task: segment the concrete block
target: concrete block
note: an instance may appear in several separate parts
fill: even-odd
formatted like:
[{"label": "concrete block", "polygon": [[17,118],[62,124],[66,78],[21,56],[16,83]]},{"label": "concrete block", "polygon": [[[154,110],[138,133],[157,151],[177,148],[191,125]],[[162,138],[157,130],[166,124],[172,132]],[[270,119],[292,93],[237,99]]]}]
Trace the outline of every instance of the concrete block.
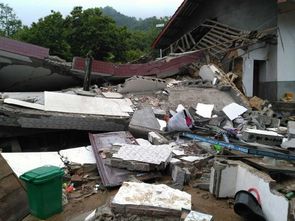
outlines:
[{"label": "concrete block", "polygon": [[197,183],[193,184],[194,189],[195,188],[198,188],[202,190],[209,191],[209,189],[210,183]]},{"label": "concrete block", "polygon": [[174,182],[180,184],[180,185],[184,185],[186,176],[186,171],[180,167],[178,166],[174,166],[172,170],[172,174],[171,175]]},{"label": "concrete block", "polygon": [[288,134],[289,140],[291,138],[295,138],[295,121],[288,121],[288,127],[287,125],[288,129]]},{"label": "concrete block", "polygon": [[211,64],[209,65],[204,65],[200,68],[199,75],[202,79],[202,80],[207,81],[208,81],[212,82],[216,76],[217,77],[219,75],[219,71],[218,70],[215,66],[216,65]]},{"label": "concrete block", "polygon": [[168,144],[169,142],[165,137],[156,132],[149,132],[148,137],[149,142],[150,142],[155,145],[157,145]]},{"label": "concrete block", "polygon": [[147,107],[140,110],[135,111],[130,122],[129,126],[129,130],[133,135],[139,137],[146,138],[148,137],[148,133],[154,131],[160,131],[161,126],[157,120],[157,119],[152,109],[153,108]]},{"label": "concrete block", "polygon": [[282,148],[289,149],[295,149],[295,138],[291,138],[291,139],[287,141],[282,143],[281,146]]},{"label": "concrete block", "polygon": [[244,131],[243,130],[242,136],[243,140],[244,140],[247,142],[255,142],[268,145],[281,145],[283,138],[283,136],[275,132],[271,131],[261,130],[248,129]]},{"label": "concrete block", "polygon": [[166,81],[156,78],[139,76],[136,76],[126,79],[125,83],[123,84],[118,85],[117,91],[120,93],[140,92],[149,91],[153,91],[162,90],[166,88]]},{"label": "concrete block", "polygon": [[166,111],[165,110],[153,108],[154,115],[158,118],[160,119],[164,119],[165,115],[166,115]]}]

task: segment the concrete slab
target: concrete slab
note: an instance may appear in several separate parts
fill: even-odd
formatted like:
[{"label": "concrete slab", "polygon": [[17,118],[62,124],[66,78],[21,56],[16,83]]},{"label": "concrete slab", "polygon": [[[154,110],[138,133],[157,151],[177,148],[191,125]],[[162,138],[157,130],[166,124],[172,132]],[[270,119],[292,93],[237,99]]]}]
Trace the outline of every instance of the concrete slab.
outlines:
[{"label": "concrete slab", "polygon": [[93,150],[91,146],[84,146],[86,147],[69,148],[71,149],[60,150],[59,153],[62,157],[67,159],[69,162],[81,164],[96,164],[96,161],[94,155]]},{"label": "concrete slab", "polygon": [[18,106],[29,108],[40,110],[44,111],[45,110],[45,106],[40,104],[33,103],[19,100],[11,98],[6,98],[5,100],[4,98],[4,103]]},{"label": "concrete slab", "polygon": [[68,113],[90,114],[110,116],[129,116],[128,112],[134,112],[130,106],[131,102],[129,99],[110,99],[94,97],[89,97],[69,94],[50,92],[45,92],[45,110],[50,111]]},{"label": "concrete slab", "polygon": [[196,211],[190,211],[190,212],[187,216],[184,221],[211,221],[213,220],[213,216],[208,214],[201,213]]},{"label": "concrete slab", "polygon": [[[129,161],[132,166],[134,162],[136,162],[150,164],[160,167],[162,167],[158,169],[165,169],[165,168],[169,162],[172,156],[172,152],[170,146],[168,145],[153,145],[143,146],[135,145],[123,144],[119,149],[117,152],[113,153],[111,158],[117,159],[121,159],[122,161],[127,163]],[[134,164],[135,168],[132,170],[139,170],[139,168],[136,168],[136,164]],[[121,165],[124,166],[124,164]]]},{"label": "concrete slab", "polygon": [[65,166],[61,159],[58,153],[56,152],[21,152],[19,153],[0,153],[7,162],[14,172],[18,177],[24,173],[28,171],[42,166],[49,165],[56,166],[61,168]]},{"label": "concrete slab", "polygon": [[123,98],[123,95],[119,93],[113,92],[102,92],[103,96],[106,98],[112,98],[119,99]]},{"label": "concrete slab", "polygon": [[180,218],[181,210],[184,209],[191,210],[191,195],[185,192],[179,191],[167,186],[168,185],[161,184],[157,185],[153,184],[140,183],[132,182],[124,182],[120,188],[118,192],[113,199],[111,203],[112,207],[116,210],[119,207],[125,207],[123,211],[128,212],[128,208],[133,206],[137,208],[137,212],[141,209],[146,209],[150,211],[150,216],[153,216],[153,212],[158,210],[162,210],[162,214],[169,214],[171,211],[178,212]]},{"label": "concrete slab", "polygon": [[153,108],[147,107],[140,110],[135,111],[130,122],[129,127],[129,131],[133,134],[137,136],[142,136],[140,137],[148,138],[148,133],[154,131],[160,131],[161,126],[160,125],[156,118],[152,109]]},{"label": "concrete slab", "polygon": [[149,132],[148,137],[148,139],[152,144],[157,145],[168,144],[169,142],[165,137],[158,133],[153,131],[154,132]]},{"label": "concrete slab", "polygon": [[288,121],[288,126],[287,124],[288,130],[288,134],[289,140],[291,138],[295,138],[295,121]]},{"label": "concrete slab", "polygon": [[146,91],[155,91],[162,90],[166,88],[166,83],[164,80],[156,78],[139,76],[135,76],[128,79],[126,79],[125,83],[121,85],[118,85],[118,87],[117,91],[120,93],[143,92]]}]

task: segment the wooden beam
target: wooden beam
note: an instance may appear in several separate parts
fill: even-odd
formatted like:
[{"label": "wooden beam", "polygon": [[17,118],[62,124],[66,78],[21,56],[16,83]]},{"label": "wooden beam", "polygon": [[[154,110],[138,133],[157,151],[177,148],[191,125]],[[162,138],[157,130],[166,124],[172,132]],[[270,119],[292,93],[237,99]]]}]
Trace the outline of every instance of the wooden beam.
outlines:
[{"label": "wooden beam", "polygon": [[196,43],[191,33],[188,33],[188,35],[190,39],[193,43],[195,46],[196,44]]}]

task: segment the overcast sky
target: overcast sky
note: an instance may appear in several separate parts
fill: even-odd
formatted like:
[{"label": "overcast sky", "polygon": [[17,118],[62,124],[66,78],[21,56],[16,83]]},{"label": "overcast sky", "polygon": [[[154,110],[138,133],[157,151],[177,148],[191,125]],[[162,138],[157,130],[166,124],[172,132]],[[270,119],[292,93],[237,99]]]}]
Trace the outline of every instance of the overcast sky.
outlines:
[{"label": "overcast sky", "polygon": [[133,16],[139,18],[144,18],[154,16],[160,17],[163,16],[169,16],[173,15],[182,2],[184,0],[3,0],[0,2],[7,4],[13,8],[19,19],[21,19],[24,24],[29,25],[40,18],[45,16],[49,14],[51,10],[60,11],[63,15],[67,15],[72,10],[74,6],[82,6],[84,9],[92,7],[101,7],[110,6],[114,8],[121,13],[129,16]]}]

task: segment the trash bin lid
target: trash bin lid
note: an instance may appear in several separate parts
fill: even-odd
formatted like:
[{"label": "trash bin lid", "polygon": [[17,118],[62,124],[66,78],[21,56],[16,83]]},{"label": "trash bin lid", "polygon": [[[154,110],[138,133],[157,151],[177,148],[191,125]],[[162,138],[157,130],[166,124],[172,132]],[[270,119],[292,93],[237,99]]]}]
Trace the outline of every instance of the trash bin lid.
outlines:
[{"label": "trash bin lid", "polygon": [[27,182],[31,182],[37,184],[45,183],[46,182],[59,176],[63,176],[64,173],[62,169],[58,167],[54,166],[43,166],[29,171],[20,176],[20,180],[21,179]]}]

